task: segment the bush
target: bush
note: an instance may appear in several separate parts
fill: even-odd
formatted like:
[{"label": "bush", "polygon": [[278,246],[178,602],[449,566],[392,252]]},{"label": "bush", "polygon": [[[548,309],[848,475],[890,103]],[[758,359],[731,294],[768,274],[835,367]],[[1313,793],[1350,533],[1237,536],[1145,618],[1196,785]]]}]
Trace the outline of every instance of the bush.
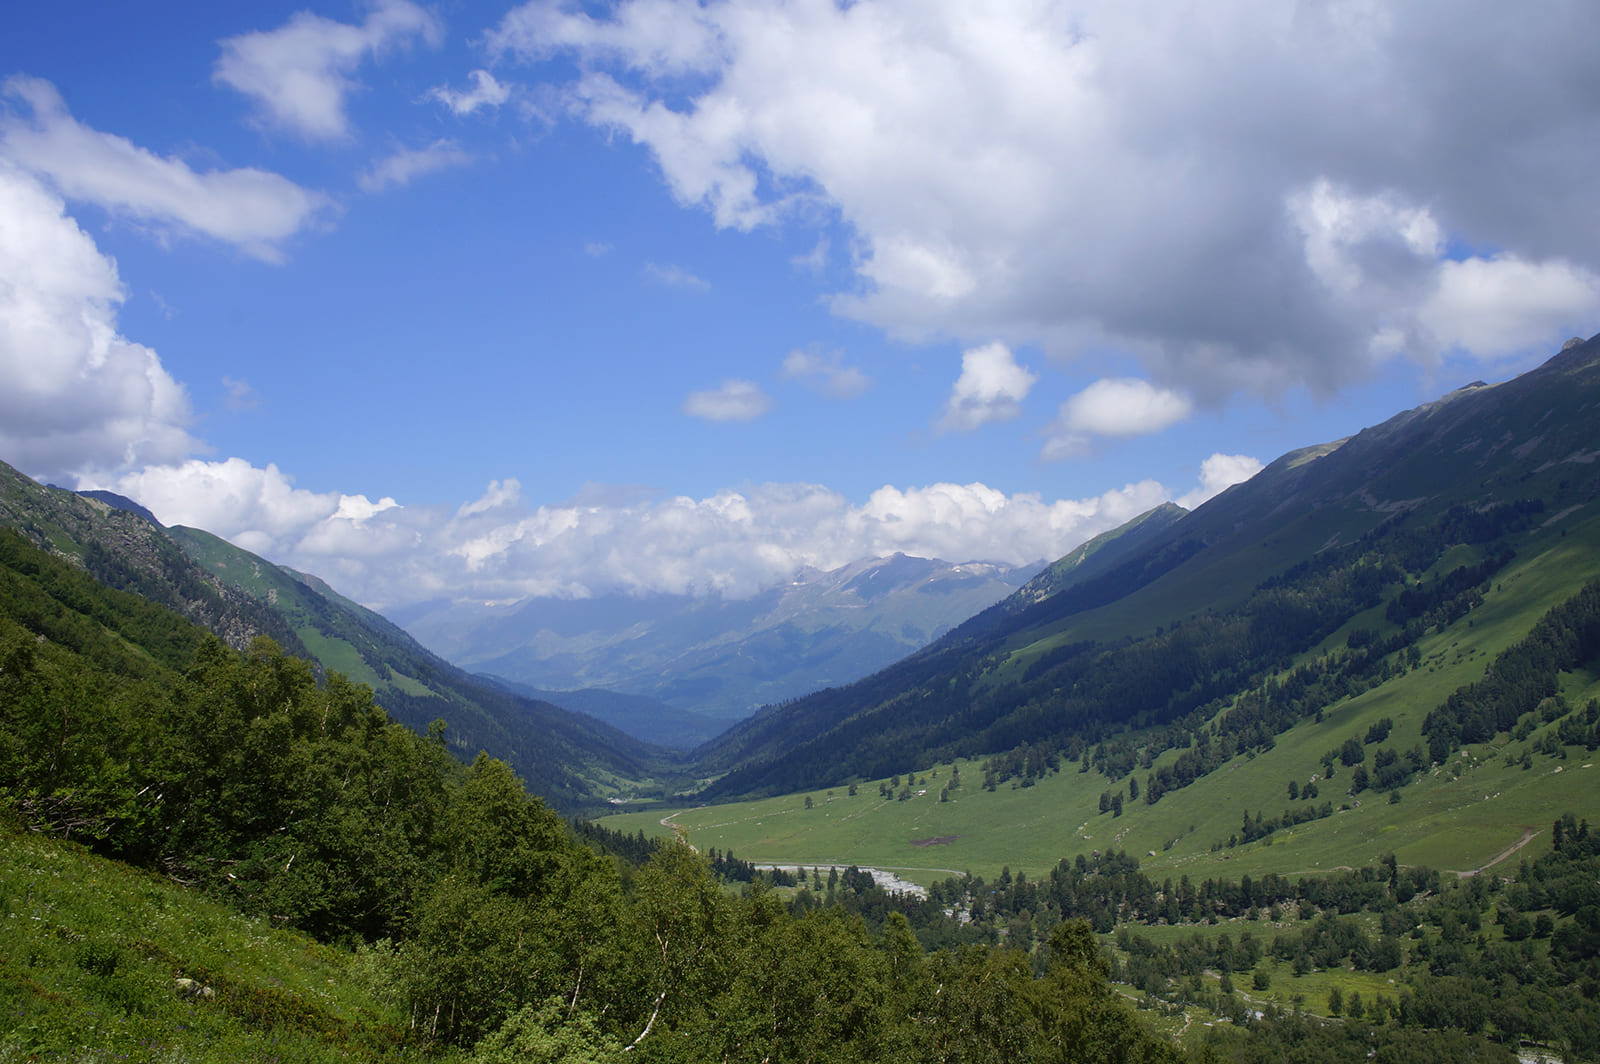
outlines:
[{"label": "bush", "polygon": [[618,1040],[601,1032],[592,1016],[585,1012],[568,1013],[559,997],[553,997],[537,1008],[528,1005],[511,1014],[500,1028],[480,1041],[469,1059],[470,1064],[604,1064],[621,1059],[623,1048]]}]

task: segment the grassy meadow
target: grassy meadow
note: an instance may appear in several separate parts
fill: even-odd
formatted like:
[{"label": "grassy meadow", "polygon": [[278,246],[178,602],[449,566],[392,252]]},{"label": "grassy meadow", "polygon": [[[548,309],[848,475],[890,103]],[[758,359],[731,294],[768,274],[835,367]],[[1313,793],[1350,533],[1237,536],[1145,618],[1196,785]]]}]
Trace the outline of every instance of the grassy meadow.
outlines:
[{"label": "grassy meadow", "polygon": [[0,1061],[151,1061],[165,1064],[406,1059],[416,1055],[406,1047],[406,1018],[367,990],[356,956],[245,916],[159,877],[94,857],[79,847],[0,826]]},{"label": "grassy meadow", "polygon": [[[659,835],[676,831],[701,850],[716,848],[754,862],[876,865],[923,884],[966,872],[992,880],[1005,866],[1035,877],[1079,853],[1114,848],[1139,856],[1146,873],[1235,879],[1244,874],[1300,874],[1370,863],[1389,852],[1402,863],[1462,872],[1535,855],[1548,848],[1549,821],[1565,810],[1600,823],[1600,771],[1581,747],[1567,747],[1558,758],[1535,752],[1554,724],[1541,724],[1525,739],[1471,747],[1423,773],[1399,791],[1397,804],[1378,792],[1348,796],[1351,769],[1336,763],[1334,779],[1318,781],[1317,805],[1332,801],[1335,813],[1243,846],[1227,847],[1246,810],[1272,817],[1293,806],[1286,790],[1291,779],[1301,786],[1323,772],[1322,755],[1386,716],[1395,726],[1382,745],[1404,752],[1421,741],[1422,719],[1452,691],[1481,677],[1487,664],[1600,568],[1600,546],[1588,528],[1568,539],[1552,533],[1540,554],[1511,564],[1466,619],[1421,641],[1422,665],[1282,733],[1270,751],[1235,758],[1212,774],[1151,804],[1126,798],[1127,780],[1113,786],[1099,772],[1080,773],[1075,762],[1027,787],[1014,780],[984,792],[982,761],[919,766],[908,800],[880,796],[880,780],[858,782],[854,796],[844,786],[752,801],[618,814],[602,821],[613,829]],[[1567,676],[1563,693],[1576,706],[1600,695],[1600,682],[1587,673]],[[1381,606],[1332,635],[1319,651],[1342,644],[1350,627],[1383,625]],[[1100,795],[1108,790],[1126,795],[1122,816],[1098,812]],[[940,793],[958,768],[962,785],[941,802]],[[1453,553],[1438,564],[1447,569],[1473,559]]]}]

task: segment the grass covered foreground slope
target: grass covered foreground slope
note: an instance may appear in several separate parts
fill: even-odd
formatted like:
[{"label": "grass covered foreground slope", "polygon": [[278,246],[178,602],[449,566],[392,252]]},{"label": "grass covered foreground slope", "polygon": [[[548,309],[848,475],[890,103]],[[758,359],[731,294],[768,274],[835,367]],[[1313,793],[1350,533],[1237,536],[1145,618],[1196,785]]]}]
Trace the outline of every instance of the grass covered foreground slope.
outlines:
[{"label": "grass covered foreground slope", "polygon": [[97,856],[77,846],[0,825],[0,1004],[0,1060],[144,1061],[171,1060],[225,1064],[249,1060],[340,1061],[400,1057],[407,1038],[405,1013],[380,999],[359,975],[356,956],[277,926],[270,919],[247,916],[164,879]]},{"label": "grass covered foreground slope", "polygon": [[[1110,744],[1112,778],[1128,775],[1127,755],[1135,746],[1156,757],[1244,698],[1269,735],[1294,722],[1280,697],[1262,711],[1249,693],[1313,660],[1317,689],[1369,680],[1415,655],[1420,638],[1460,622],[1507,566],[1533,564],[1600,514],[1596,458],[1600,456],[1600,342],[1599,338],[1570,347],[1538,369],[1499,386],[1472,386],[1336,444],[1293,453],[1098,568],[1091,554],[1077,579],[1035,601],[1013,599],[921,653],[863,681],[766,711],[702,750],[704,771],[722,773],[707,798],[781,793],[880,778],[955,758],[1003,753],[1077,759],[1083,748]],[[1574,590],[1595,567],[1580,555],[1554,577],[1554,593]],[[1328,658],[1327,641],[1344,629],[1362,629],[1346,660]],[[1533,625],[1538,599],[1506,613],[1507,633]],[[1163,729],[1169,737],[1127,746],[1117,735]]]}]

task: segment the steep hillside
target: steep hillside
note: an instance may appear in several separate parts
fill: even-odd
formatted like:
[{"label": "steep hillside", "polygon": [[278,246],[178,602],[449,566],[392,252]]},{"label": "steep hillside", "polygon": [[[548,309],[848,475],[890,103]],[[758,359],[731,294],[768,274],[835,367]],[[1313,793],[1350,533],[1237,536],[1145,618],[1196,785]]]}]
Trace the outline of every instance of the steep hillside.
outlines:
[{"label": "steep hillside", "polygon": [[397,720],[423,732],[435,718],[447,721],[446,739],[458,753],[469,758],[481,748],[508,762],[539,792],[567,807],[601,801],[622,787],[631,792],[644,783],[674,773],[670,755],[595,719],[508,690],[472,676],[429,651],[384,617],[334,593],[321,579],[273,565],[204,531],[176,526],[169,533],[203,569],[282,615],[319,662],[373,688],[381,704]]},{"label": "steep hillside", "polygon": [[596,688],[643,696],[726,721],[744,718],[757,707],[863,677],[917,649],[1016,589],[1034,569],[979,563],[959,564],[897,555],[799,576],[791,583],[745,599],[610,595],[578,600],[532,599],[506,606],[438,603],[395,613],[400,623],[426,645],[464,667],[538,689],[551,691]]},{"label": "steep hillside", "polygon": [[[1031,607],[1072,588],[1117,573],[1122,562],[1136,555],[1187,515],[1188,511],[1172,503],[1165,503],[1142,514],[1121,526],[1091,539],[1046,567],[1016,592],[958,626],[935,649],[978,637],[999,628]],[[1114,585],[1108,593],[1115,595]]]},{"label": "steep hillside", "polygon": [[80,847],[0,824],[0,960],[0,1060],[157,1061],[228,1064],[247,1060],[340,1061],[416,1058],[415,1037],[402,1010],[386,1002],[359,978],[354,956],[283,928],[267,917],[245,918],[221,903],[144,872],[84,852]]},{"label": "steep hillside", "polygon": [[238,650],[260,634],[271,637],[291,653],[309,656],[290,625],[268,607],[197,570],[182,551],[149,516],[116,497],[84,496],[40,485],[0,461],[0,526],[13,528],[38,547],[71,561],[108,587],[135,593],[150,601],[165,606],[214,633]]},{"label": "steep hillside", "polygon": [[596,720],[477,680],[424,649],[397,626],[335,593],[319,580],[281,568],[200,530],[162,527],[120,498],[88,498],[37,484],[7,466],[0,466],[0,524],[14,529],[34,545],[75,566],[107,588],[130,593],[174,611],[241,650],[256,636],[267,635],[291,654],[371,686],[392,717],[421,733],[437,718],[446,721],[446,739],[463,758],[485,749],[509,762],[535,790],[568,809],[595,805],[623,787],[630,793],[674,777],[672,756]]},{"label": "steep hillside", "polygon": [[[1512,560],[1554,586],[1545,608],[1600,572],[1600,560],[1558,551],[1563,537],[1600,520],[1600,338],[1570,346],[1539,369],[1497,386],[1471,386],[1337,443],[1287,454],[1252,479],[1146,536],[1127,530],[1133,549],[1089,558],[1078,577],[1044,594],[1020,594],[921,653],[851,686],[818,694],[751,719],[702,751],[707,771],[726,771],[710,795],[773,793],[883,776],[954,757],[1028,750],[1038,763],[1111,747],[1129,731],[1168,729],[1172,734],[1153,748],[1126,740],[1151,756],[1220,726],[1212,718],[1304,664],[1328,690],[1378,682],[1405,663],[1424,634],[1477,620],[1467,615]],[[1527,634],[1539,615],[1517,610],[1499,620],[1508,642]],[[1331,655],[1325,641],[1359,622],[1361,634],[1348,655]],[[1253,727],[1264,738],[1293,723],[1288,711],[1275,709]],[[1117,779],[1129,769],[1113,757],[1108,771]]]}]

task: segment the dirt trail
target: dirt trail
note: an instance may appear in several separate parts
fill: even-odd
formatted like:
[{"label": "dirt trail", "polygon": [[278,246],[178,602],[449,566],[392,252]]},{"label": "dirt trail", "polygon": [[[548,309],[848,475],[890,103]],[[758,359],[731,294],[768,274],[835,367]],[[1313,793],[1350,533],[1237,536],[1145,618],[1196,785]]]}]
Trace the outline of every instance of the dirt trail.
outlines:
[{"label": "dirt trail", "polygon": [[698,849],[689,842],[687,829],[672,822],[681,813],[674,813],[658,820],[660,825],[670,828],[674,833],[676,838],[698,854]]},{"label": "dirt trail", "polygon": [[1475,869],[1456,872],[1459,879],[1471,878],[1507,859],[1522,849],[1535,837],[1539,834],[1538,830],[1531,828],[1526,828],[1520,839],[1496,855],[1484,864]]}]

